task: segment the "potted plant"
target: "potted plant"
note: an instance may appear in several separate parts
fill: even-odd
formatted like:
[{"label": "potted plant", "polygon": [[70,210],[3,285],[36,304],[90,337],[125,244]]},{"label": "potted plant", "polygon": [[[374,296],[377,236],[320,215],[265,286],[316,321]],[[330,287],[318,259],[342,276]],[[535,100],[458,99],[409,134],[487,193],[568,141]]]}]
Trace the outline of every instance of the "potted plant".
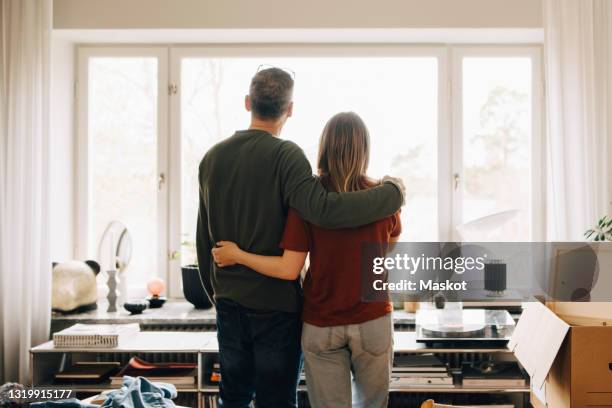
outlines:
[{"label": "potted plant", "polygon": [[187,264],[181,267],[183,292],[186,300],[192,304],[193,304],[196,309],[209,309],[213,306],[205,290],[201,280],[197,257],[196,245],[194,241],[186,240],[181,243],[185,257],[188,259]]},{"label": "potted plant", "polygon": [[588,230],[584,233],[585,239],[591,239],[594,241],[612,241],[612,217],[606,216],[602,216],[599,220],[594,228]]}]

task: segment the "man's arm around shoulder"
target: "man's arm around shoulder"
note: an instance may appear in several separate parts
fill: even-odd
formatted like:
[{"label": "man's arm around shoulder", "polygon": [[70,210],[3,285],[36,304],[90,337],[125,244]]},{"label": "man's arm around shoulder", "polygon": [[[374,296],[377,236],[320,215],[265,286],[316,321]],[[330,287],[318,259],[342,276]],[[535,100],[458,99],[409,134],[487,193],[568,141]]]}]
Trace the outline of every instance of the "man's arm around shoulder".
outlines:
[{"label": "man's arm around shoulder", "polygon": [[391,215],[398,211],[404,202],[404,196],[403,185],[400,180],[389,177],[385,178],[382,185],[369,189],[356,192],[346,193],[328,192],[322,184],[313,176],[311,167],[302,150],[292,142],[285,141],[281,157],[280,167],[282,182],[283,196],[288,205],[297,210],[301,217],[316,225],[327,228],[340,228],[355,227],[371,223]]}]

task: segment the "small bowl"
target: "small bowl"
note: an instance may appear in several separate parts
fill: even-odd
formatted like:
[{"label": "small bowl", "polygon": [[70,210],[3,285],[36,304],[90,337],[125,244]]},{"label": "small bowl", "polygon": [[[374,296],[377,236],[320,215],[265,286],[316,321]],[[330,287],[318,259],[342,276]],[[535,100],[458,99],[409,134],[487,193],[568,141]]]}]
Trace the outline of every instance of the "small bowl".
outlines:
[{"label": "small bowl", "polygon": [[150,296],[145,299],[149,302],[149,307],[152,308],[161,308],[167,300],[167,298],[165,297],[154,296]]},{"label": "small bowl", "polygon": [[134,301],[129,301],[127,302],[123,305],[124,309],[125,309],[132,314],[139,314],[141,313],[148,308],[149,304],[146,300],[132,300]]}]

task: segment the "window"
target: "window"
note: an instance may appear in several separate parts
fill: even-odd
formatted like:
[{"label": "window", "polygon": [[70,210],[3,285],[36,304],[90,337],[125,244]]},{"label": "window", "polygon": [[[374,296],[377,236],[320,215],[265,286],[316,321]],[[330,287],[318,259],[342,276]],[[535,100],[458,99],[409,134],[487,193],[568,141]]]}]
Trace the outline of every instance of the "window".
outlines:
[{"label": "window", "polygon": [[[249,119],[243,105],[245,89],[261,61],[279,67],[288,67],[297,74],[294,95],[294,114],[283,130],[282,137],[292,140],[303,148],[315,170],[319,137],[326,121],[337,112],[354,111],[361,115],[369,128],[371,136],[370,176],[380,178],[386,174],[400,175],[410,187],[406,207],[403,212],[404,233],[402,239],[416,241],[433,241],[438,238],[436,205],[437,199],[437,59],[433,57],[355,58],[322,57],[316,58],[223,58],[189,57],[181,60],[180,98],[181,108],[181,206],[182,242],[193,242],[197,212],[197,167],[207,148],[232,134],[238,126],[247,124]],[[193,262],[193,245],[183,245],[183,263]],[[422,217],[410,216],[419,213]]]},{"label": "window", "polygon": [[455,133],[455,190],[454,223],[459,233],[459,237],[468,241],[529,241],[534,237],[538,227],[533,221],[535,217],[534,204],[539,188],[540,160],[534,161],[534,152],[538,152],[538,137],[534,138],[534,129],[538,130],[539,104],[539,93],[533,91],[538,84],[539,61],[534,53],[529,51],[503,50],[457,49],[454,56],[456,97],[454,101],[456,108]]},{"label": "window", "polygon": [[159,254],[164,252],[165,238],[163,230],[165,204],[159,176],[165,161],[159,159],[165,134],[164,125],[167,112],[161,109],[165,89],[159,87],[168,80],[159,78],[166,74],[165,59],[156,52],[132,50],[128,53],[95,49],[81,54],[81,78],[88,86],[79,88],[85,92],[79,100],[86,103],[87,111],[81,111],[79,126],[87,136],[79,139],[80,152],[79,157],[85,169],[78,174],[82,178],[80,199],[87,205],[78,207],[81,212],[79,242],[84,244],[78,256],[84,259],[100,259],[99,246],[103,233],[111,221],[119,221],[126,225],[131,235],[133,244],[131,260],[122,276],[133,294],[144,294],[146,282],[152,277],[166,274]]},{"label": "window", "polygon": [[[89,103],[81,110],[80,140],[87,145],[85,165],[87,177],[79,186],[89,201],[80,219],[90,225],[86,238],[89,248],[98,241],[102,225],[114,219],[124,220],[134,237],[133,285],[143,285],[142,279],[156,274],[169,280],[170,296],[181,296],[179,266],[195,262],[194,238],[198,204],[197,171],[199,162],[208,148],[248,124],[249,116],[243,105],[249,82],[261,63],[293,70],[296,75],[294,115],[285,126],[282,137],[293,140],[303,148],[315,171],[319,137],[325,123],[336,112],[352,110],[361,115],[369,128],[372,142],[369,172],[374,178],[389,174],[402,177],[408,189],[408,201],[402,212],[405,241],[435,241],[466,237],[486,240],[485,233],[465,227],[475,220],[501,213],[507,240],[528,240],[534,236],[534,184],[539,174],[533,166],[539,113],[533,88],[539,81],[539,48],[508,47],[501,56],[475,47],[450,51],[445,47],[356,47],[350,50],[332,46],[289,48],[274,46],[248,49],[183,47],[139,49],[80,49],[80,75],[88,78],[87,86],[79,89]],[[522,182],[521,188],[502,188],[514,177]]]}]

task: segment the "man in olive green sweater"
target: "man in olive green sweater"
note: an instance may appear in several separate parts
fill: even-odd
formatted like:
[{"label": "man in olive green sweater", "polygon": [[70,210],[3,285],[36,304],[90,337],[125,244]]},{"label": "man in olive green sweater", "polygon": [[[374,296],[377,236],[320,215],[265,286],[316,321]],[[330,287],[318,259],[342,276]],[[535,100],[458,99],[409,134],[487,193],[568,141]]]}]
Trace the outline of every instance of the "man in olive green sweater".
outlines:
[{"label": "man in olive green sweater", "polygon": [[382,185],[372,189],[348,193],[328,192],[313,175],[311,167],[303,152],[295,143],[279,138],[284,123],[292,114],[293,78],[286,72],[276,67],[258,71],[252,80],[245,104],[251,115],[250,127],[213,146],[205,155],[199,167],[200,201],[196,243],[201,277],[207,293],[216,306],[221,373],[220,404],[224,407],[247,407],[255,397],[258,407],[295,407],[301,356],[300,342],[301,324],[300,317],[301,291],[299,281],[287,281],[264,276],[242,265],[220,268],[212,262],[211,251],[215,242],[226,240],[235,242],[246,251],[266,255],[279,255],[283,252],[279,247],[289,207],[295,208],[303,219],[320,226],[330,228],[354,227],[370,223],[395,213],[403,203],[403,186],[400,180],[386,177]]}]

